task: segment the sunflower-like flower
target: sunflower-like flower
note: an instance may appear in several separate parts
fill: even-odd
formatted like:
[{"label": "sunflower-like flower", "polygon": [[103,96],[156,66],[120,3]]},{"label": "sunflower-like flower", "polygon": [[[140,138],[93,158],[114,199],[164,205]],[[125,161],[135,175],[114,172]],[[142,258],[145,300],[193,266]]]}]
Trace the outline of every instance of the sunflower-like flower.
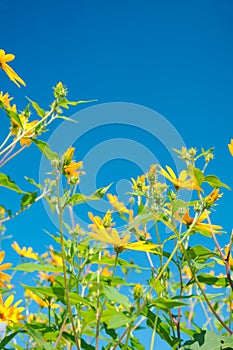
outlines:
[{"label": "sunflower-like flower", "polygon": [[55,303],[51,300],[43,299],[39,296],[31,291],[32,290],[26,289],[25,296],[29,298],[29,299],[34,301],[42,308],[49,308],[47,307],[54,308],[59,308],[59,305]]},{"label": "sunflower-like flower", "polygon": [[107,229],[103,228],[99,229],[94,232],[90,232],[89,235],[92,239],[108,244],[113,246],[114,250],[118,253],[120,253],[127,249],[139,251],[150,252],[154,252],[157,247],[158,249],[158,245],[145,241],[141,241],[130,243],[129,242],[131,236],[127,233],[123,236],[121,238],[118,232],[115,228],[111,228]]},{"label": "sunflower-like flower", "polygon": [[128,214],[129,216],[129,221],[131,222],[133,219],[133,210],[129,209],[126,208],[123,202],[119,202],[118,197],[116,195],[108,194],[107,193],[107,197],[110,203],[114,209],[116,211],[120,214]]},{"label": "sunflower-like flower", "polygon": [[217,200],[223,196],[223,193],[219,193],[219,188],[215,188],[204,200],[206,205],[206,208],[210,208]]},{"label": "sunflower-like flower", "polygon": [[133,178],[131,178],[132,182],[133,186],[132,184],[132,189],[135,191],[146,191],[150,188],[148,187],[150,186],[146,185],[146,177],[143,173],[143,175],[137,177],[137,180],[136,180]]},{"label": "sunflower-like flower", "polygon": [[28,259],[38,260],[38,254],[33,252],[33,249],[31,247],[27,248],[26,247],[20,248],[17,242],[15,240],[11,246],[21,257],[30,258]]},{"label": "sunflower-like flower", "polygon": [[233,156],[233,139],[231,139],[231,143],[229,144],[228,145],[229,150],[232,156]]},{"label": "sunflower-like flower", "polygon": [[13,323],[20,323],[20,322],[24,317],[21,313],[23,312],[25,308],[23,307],[18,307],[18,306],[22,301],[23,300],[18,300],[13,306],[12,304],[14,300],[14,296],[12,295],[9,296],[4,302],[1,294],[0,297],[0,320],[5,323],[10,325]]},{"label": "sunflower-like flower", "polygon": [[21,84],[25,86],[26,86],[25,82],[21,79],[17,73],[6,63],[12,61],[16,58],[15,57],[13,54],[6,54],[4,50],[2,49],[0,49],[0,68],[2,68],[8,76],[19,88]]},{"label": "sunflower-like flower", "polygon": [[[194,226],[194,230],[195,229],[201,233],[209,235],[212,231],[215,233],[220,233],[220,231],[222,228],[221,226],[217,225],[211,225],[208,223],[204,223],[203,221],[207,219],[210,213],[209,211],[204,211],[198,218]],[[189,209],[187,209],[184,215],[181,220],[185,224],[188,229],[193,222],[194,220],[194,218],[190,217],[189,213]],[[177,216],[175,217],[179,220]]]},{"label": "sunflower-like flower", "polygon": [[109,210],[108,210],[105,215],[102,219],[98,216],[94,216],[91,212],[88,212],[88,215],[90,219],[93,223],[87,226],[90,227],[94,231],[97,229],[102,229],[114,226],[116,224],[112,222],[112,212]]},{"label": "sunflower-like flower", "polygon": [[12,265],[11,263],[6,263],[2,264],[3,261],[5,256],[5,252],[3,251],[1,251],[0,254],[0,287],[5,287],[9,289],[10,287],[11,289],[10,281],[12,277],[4,272],[1,271],[5,270],[9,269]]},{"label": "sunflower-like flower", "polygon": [[190,176],[186,170],[181,171],[180,175],[177,177],[172,169],[168,166],[166,166],[167,171],[165,170],[161,167],[160,169],[160,173],[171,182],[172,182],[176,190],[184,189],[191,190],[201,190],[201,189],[195,181],[195,179],[191,177]]},{"label": "sunflower-like flower", "polygon": [[0,102],[2,102],[3,106],[8,109],[12,108],[11,107],[10,103],[11,101],[12,99],[13,101],[13,97],[10,97],[8,93],[3,94],[2,90],[0,93]]},{"label": "sunflower-like flower", "polygon": [[[34,126],[38,123],[38,119],[31,122],[29,122],[28,118],[21,114],[18,114],[19,119],[20,123],[15,120],[17,119],[11,119],[12,126],[11,127],[11,134],[19,136],[22,132],[24,132],[24,136],[20,138],[20,145],[23,146],[28,146],[32,143],[31,138],[34,138],[36,135]],[[14,105],[9,109],[11,110],[16,113],[17,113],[16,105]]]},{"label": "sunflower-like flower", "polygon": [[62,261],[62,257],[55,253],[53,248],[50,244],[49,250],[51,257],[51,261],[50,261],[53,266],[57,266],[58,267],[63,265]]},{"label": "sunflower-like flower", "polygon": [[63,155],[63,174],[68,178],[69,182],[70,183],[74,184],[79,183],[80,179],[80,175],[86,174],[82,171],[81,170],[83,166],[83,162],[81,161],[77,162],[73,160],[74,153],[75,149],[74,147],[69,147],[65,153]]}]

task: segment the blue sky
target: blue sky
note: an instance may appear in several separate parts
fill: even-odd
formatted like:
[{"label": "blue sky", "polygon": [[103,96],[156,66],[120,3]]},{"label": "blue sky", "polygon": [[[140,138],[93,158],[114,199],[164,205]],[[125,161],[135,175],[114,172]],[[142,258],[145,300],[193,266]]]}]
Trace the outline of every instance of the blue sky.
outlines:
[{"label": "blue sky", "polygon": [[[232,125],[233,106],[232,102],[233,86],[233,24],[232,17],[233,5],[231,0],[220,1],[214,0],[198,1],[172,0],[154,1],[124,0],[112,1],[106,0],[66,1],[56,0],[34,2],[22,0],[21,2],[0,0],[1,22],[1,48],[16,55],[16,59],[11,65],[26,81],[28,87],[19,89],[0,72],[1,90],[9,92],[21,108],[26,104],[25,95],[37,101],[45,108],[51,102],[52,96],[51,89],[58,81],[62,81],[69,89],[71,99],[98,99],[98,103],[119,102],[134,103],[153,109],[162,115],[173,125],[188,147],[207,148],[216,147],[216,158],[208,171],[214,173],[231,186],[232,180],[233,160],[228,151],[227,145],[233,136]],[[42,205],[38,204],[27,213],[9,223],[9,231],[20,244],[36,246],[41,253],[49,241],[42,229],[53,229]],[[113,129],[99,129],[97,134],[87,133],[76,146],[81,157],[105,139],[118,137],[129,138],[140,143],[152,151],[156,148],[156,156],[163,165],[169,163],[170,157],[156,140],[138,130],[129,130],[123,126]],[[28,149],[23,156],[11,162],[5,169],[13,178],[17,178],[24,187],[23,175],[38,178],[38,170],[40,155],[36,149]],[[115,159],[115,162],[103,164],[99,175],[105,182],[126,179],[141,173],[138,165],[128,161],[127,166]],[[231,215],[232,192],[226,192],[213,222],[223,224],[228,232],[232,228]],[[2,133],[7,132],[8,123],[2,120]],[[31,214],[38,227],[34,228],[31,223]],[[69,115],[79,110],[74,108]],[[109,176],[111,169],[115,177]]]}]

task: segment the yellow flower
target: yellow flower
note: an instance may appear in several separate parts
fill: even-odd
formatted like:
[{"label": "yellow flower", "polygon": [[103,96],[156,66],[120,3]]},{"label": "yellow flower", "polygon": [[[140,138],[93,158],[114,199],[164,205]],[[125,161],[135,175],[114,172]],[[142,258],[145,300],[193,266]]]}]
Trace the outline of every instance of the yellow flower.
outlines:
[{"label": "yellow flower", "polygon": [[219,194],[219,188],[215,188],[208,196],[204,198],[207,208],[211,207],[217,200],[223,196],[223,193]]},{"label": "yellow flower", "polygon": [[142,175],[137,177],[137,180],[136,180],[132,178],[131,179],[133,184],[132,187],[133,190],[138,191],[136,190],[143,191],[147,191],[149,187],[149,186],[146,185],[146,179],[145,175]]},{"label": "yellow flower", "polygon": [[112,245],[114,249],[117,253],[121,253],[122,252],[126,249],[142,251],[147,252],[154,252],[154,251],[158,246],[154,244],[146,242],[147,241],[139,241],[137,242],[129,243],[130,238],[130,234],[126,234],[122,237],[120,237],[118,232],[115,228],[111,228],[107,229],[103,228],[105,229],[99,229],[94,232],[90,232],[89,234],[92,239],[108,244]]},{"label": "yellow flower", "polygon": [[[218,225],[211,225],[211,226],[207,223],[203,223],[203,221],[207,219],[207,218],[210,213],[209,211],[202,213],[197,220],[193,228],[202,233],[205,234],[205,233],[209,235],[212,231],[213,228],[214,233],[221,233],[218,231],[222,229],[222,227]],[[189,210],[188,208],[182,218],[182,222],[189,228],[192,223],[193,223],[194,219],[195,218],[191,218],[189,214]],[[176,217],[179,221],[179,218],[177,214]]]},{"label": "yellow flower", "polygon": [[233,139],[231,139],[231,143],[229,144],[228,145],[229,150],[232,156],[233,156]]},{"label": "yellow flower", "polygon": [[47,322],[48,321],[44,318],[41,318],[40,315],[36,314],[30,313],[27,318],[28,323],[34,323],[34,322],[38,323],[42,324],[40,323],[46,324]]},{"label": "yellow flower", "polygon": [[63,156],[64,158],[64,165],[67,165],[71,163],[74,153],[75,148],[73,147],[69,147],[66,152],[65,152]]},{"label": "yellow flower", "polygon": [[166,178],[173,183],[176,190],[185,189],[192,190],[196,189],[197,190],[201,190],[201,189],[196,183],[194,179],[190,177],[189,176],[186,170],[181,171],[181,172],[178,178],[176,176],[173,170],[168,166],[166,166],[167,171],[162,168],[160,168],[160,173]]},{"label": "yellow flower", "polygon": [[[23,128],[21,126],[16,120],[11,119],[12,124],[11,131],[12,135],[18,135],[19,131],[24,132],[28,130],[31,130],[24,134],[24,137],[20,138],[20,145],[23,146],[25,145],[28,146],[30,145],[32,141],[31,142],[30,138],[35,137],[35,133],[34,129],[32,130],[29,129],[33,128],[38,122],[38,120],[32,121],[33,122],[28,122],[28,118],[22,115],[18,115]],[[10,108],[16,113],[17,113],[16,106],[14,105]]]},{"label": "yellow flower", "polygon": [[112,223],[112,219],[111,212],[112,211],[108,210],[105,215],[103,219],[102,220],[99,216],[95,216],[90,212],[88,212],[89,219],[94,223],[87,226],[93,229],[93,230],[105,228],[110,227],[115,225],[115,223]]},{"label": "yellow flower", "polygon": [[0,50],[0,68],[2,68],[11,80],[19,87],[20,87],[20,83],[25,86],[27,85],[25,83],[18,75],[6,62],[10,62],[10,61],[14,60],[15,56],[12,54],[5,54],[5,51],[1,49]]},{"label": "yellow flower", "polygon": [[49,305],[52,308],[58,308],[59,306],[59,305],[52,302],[52,300],[44,300],[36,294],[31,291],[28,289],[26,289],[25,295],[31,300],[35,301],[39,306],[43,308],[43,307],[48,308]]},{"label": "yellow flower", "polygon": [[42,282],[46,280],[51,283],[54,283],[55,281],[55,276],[56,278],[55,274],[47,274],[41,271],[39,273],[39,277]]},{"label": "yellow flower", "polygon": [[13,323],[18,323],[25,317],[20,314],[24,311],[25,308],[23,307],[17,307],[22,301],[23,300],[18,300],[13,306],[12,304],[14,300],[14,296],[12,295],[10,295],[3,303],[2,295],[0,295],[0,319],[1,321],[11,325]]},{"label": "yellow flower", "polygon": [[50,254],[52,259],[51,264],[54,266],[63,266],[62,259],[58,254],[54,253],[54,250],[52,246],[50,244]]},{"label": "yellow flower", "polygon": [[77,162],[72,162],[69,164],[64,166],[64,171],[66,176],[69,178],[75,176],[73,177],[78,177],[80,173],[79,171],[82,167],[83,162],[81,161]]},{"label": "yellow flower", "polygon": [[127,209],[125,206],[123,202],[119,202],[118,197],[116,195],[108,194],[107,193],[107,197],[110,203],[116,211],[120,213],[121,214],[125,214],[123,213],[129,214],[129,221],[131,222],[133,219],[133,210]]},{"label": "yellow flower", "polygon": [[2,90],[0,93],[0,100],[3,104],[5,108],[10,109],[10,107],[11,109],[10,102],[13,98],[8,96],[10,95],[7,93],[3,94]]},{"label": "yellow flower", "polygon": [[38,260],[38,254],[33,252],[33,249],[31,247],[27,248],[26,247],[20,248],[17,242],[15,240],[11,246],[21,257],[29,258],[31,259]]},{"label": "yellow flower", "polygon": [[6,270],[10,268],[13,265],[10,263],[1,264],[3,263],[1,262],[3,261],[5,256],[5,253],[6,252],[2,251],[0,253],[0,265],[1,263],[0,268],[0,287],[4,287],[8,288],[12,286],[7,284],[9,284],[12,277],[9,275],[3,272],[2,271],[2,270]]}]

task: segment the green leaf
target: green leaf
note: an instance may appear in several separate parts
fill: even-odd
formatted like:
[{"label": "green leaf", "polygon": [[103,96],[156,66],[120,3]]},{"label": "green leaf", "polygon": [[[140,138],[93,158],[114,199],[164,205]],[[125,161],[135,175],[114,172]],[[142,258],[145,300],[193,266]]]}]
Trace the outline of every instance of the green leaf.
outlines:
[{"label": "green leaf", "polygon": [[164,310],[167,310],[178,307],[187,306],[187,303],[181,302],[175,300],[162,297],[155,298],[157,299],[152,300],[151,304],[157,308]]},{"label": "green leaf", "polygon": [[22,126],[21,120],[18,114],[18,113],[15,112],[11,110],[6,110],[7,114],[14,123],[15,121],[15,124],[20,126],[23,130],[23,124]]},{"label": "green leaf", "polygon": [[213,285],[221,287],[227,287],[229,283],[227,278],[225,277],[218,277],[212,276],[208,274],[199,274],[197,277],[199,282],[202,283],[208,284],[209,285]]},{"label": "green leaf", "polygon": [[49,145],[45,142],[41,140],[30,139],[36,144],[36,145],[38,148],[44,155],[47,159],[52,160],[59,160],[59,158],[58,154],[50,149]]},{"label": "green leaf", "polygon": [[129,322],[130,322],[130,319],[122,313],[115,313],[106,323],[108,326],[108,328],[113,329],[119,328],[125,325]]},{"label": "green leaf", "polygon": [[69,200],[70,196],[70,192],[68,191],[66,191],[60,200],[60,204],[61,208],[65,208],[65,207],[67,204]]},{"label": "green leaf", "polygon": [[54,348],[48,343],[44,341],[42,334],[35,330],[32,325],[25,323],[24,326],[27,330],[28,332],[34,340],[42,345],[44,350],[53,350]]},{"label": "green leaf", "polygon": [[20,202],[21,208],[21,209],[34,203],[37,197],[37,192],[29,192],[27,193],[22,197]]},{"label": "green leaf", "polygon": [[39,116],[42,118],[45,116],[45,112],[38,104],[27,97],[26,97],[30,102],[33,107]]},{"label": "green leaf", "polygon": [[[66,303],[65,292],[64,288],[56,287],[37,287],[29,286],[22,284],[22,286],[26,289],[28,289],[35,293],[40,295],[44,295],[46,297],[54,297],[61,301],[64,305]],[[76,304],[81,303],[85,305],[89,306],[91,305],[88,301],[88,300],[82,297],[76,293],[74,292],[69,292],[69,299],[71,304]]]},{"label": "green leaf", "polygon": [[219,178],[217,176],[213,175],[207,175],[206,177],[205,175],[204,182],[210,183],[209,184],[210,186],[214,188],[224,187],[225,188],[230,190],[230,187],[227,185],[221,182]]},{"label": "green leaf", "polygon": [[5,337],[4,338],[0,343],[0,349],[4,349],[5,348],[5,344],[6,345],[20,332],[18,331],[16,331],[14,332],[9,335],[8,335]]},{"label": "green leaf", "polygon": [[131,347],[132,345],[133,349],[138,350],[145,350],[145,348],[140,342],[138,338],[131,336],[130,339]]},{"label": "green leaf", "polygon": [[203,182],[205,177],[204,176],[201,170],[197,168],[193,168],[193,174],[197,182],[198,186],[202,186],[201,185]]},{"label": "green leaf", "polygon": [[182,350],[199,350],[197,349],[206,350],[224,350],[224,349],[228,350],[233,349],[233,337],[227,337],[222,335],[218,335],[216,334],[212,331],[203,330],[199,333],[195,333],[193,336],[194,340],[188,341],[186,341],[185,345],[180,348]]},{"label": "green leaf", "polygon": [[40,271],[49,272],[59,273],[63,271],[63,268],[61,267],[55,267],[51,265],[47,265],[32,263],[24,263],[12,268],[11,269],[11,270],[15,270],[19,271],[30,272]]},{"label": "green leaf", "polygon": [[178,345],[180,342],[180,340],[172,336],[171,335],[171,331],[169,325],[161,320],[161,318],[156,316],[154,313],[147,308],[146,308],[142,310],[142,314],[147,318],[147,324],[150,328],[154,329],[155,323],[156,321],[157,328],[156,326],[156,331],[162,339],[166,341],[171,347],[172,349],[176,349]]},{"label": "green leaf", "polygon": [[114,301],[119,304],[124,306],[124,307],[128,309],[130,306],[130,302],[127,296],[118,292],[118,291],[115,287],[107,286],[103,286],[103,291],[106,297],[112,301]]},{"label": "green leaf", "polygon": [[100,200],[105,194],[108,190],[112,184],[112,183],[106,187],[100,188],[91,195],[89,196],[83,195],[78,193],[73,195],[69,200],[67,203],[69,205],[76,205],[84,203],[88,201],[95,200]]},{"label": "green leaf", "polygon": [[31,178],[29,178],[26,176],[25,175],[25,179],[31,184],[40,189],[43,189],[43,186],[35,182],[35,180]]},{"label": "green leaf", "polygon": [[84,101],[86,100],[75,101],[71,101],[67,100],[65,97],[61,99],[58,104],[59,106],[67,109],[69,108],[69,105],[76,106],[80,104],[91,103],[91,102],[95,102],[98,100],[88,100]]},{"label": "green leaf", "polygon": [[14,191],[20,194],[24,194],[28,193],[24,191],[19,188],[14,181],[12,181],[10,177],[7,175],[3,173],[0,173],[0,186],[5,187]]}]

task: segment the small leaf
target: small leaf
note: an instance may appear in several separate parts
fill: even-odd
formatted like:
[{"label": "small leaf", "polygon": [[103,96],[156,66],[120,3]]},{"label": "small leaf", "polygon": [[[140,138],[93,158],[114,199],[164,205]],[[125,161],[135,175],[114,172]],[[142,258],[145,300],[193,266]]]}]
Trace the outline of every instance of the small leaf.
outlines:
[{"label": "small leaf", "polygon": [[109,185],[105,187],[101,188],[100,188],[91,195],[89,196],[83,195],[79,193],[75,194],[71,197],[67,203],[67,204],[72,205],[76,205],[80,204],[93,200],[100,200],[105,194],[108,190],[112,184]]},{"label": "small leaf", "polygon": [[14,191],[20,194],[24,194],[28,193],[24,191],[19,188],[14,181],[12,181],[10,177],[8,175],[1,173],[0,174],[0,186],[5,187]]},{"label": "small leaf", "polygon": [[8,116],[9,116],[13,123],[15,123],[15,124],[20,126],[23,130],[23,126],[20,118],[18,114],[19,113],[13,112],[15,111],[9,110],[7,108],[6,112]]},{"label": "small leaf", "polygon": [[213,175],[207,175],[206,177],[205,175],[204,182],[210,183],[209,184],[210,186],[214,188],[216,188],[223,187],[228,189],[229,191],[230,189],[231,188],[227,185],[221,182],[219,178],[217,176]]},{"label": "small leaf", "polygon": [[60,204],[61,208],[65,208],[65,207],[68,203],[70,196],[70,192],[68,191],[66,191],[60,200]]},{"label": "small leaf", "polygon": [[59,160],[59,158],[58,154],[50,149],[49,145],[45,142],[41,140],[30,139],[36,144],[36,145],[38,148],[44,155],[47,159],[52,160]]},{"label": "small leaf", "polygon": [[35,180],[31,178],[29,178],[26,176],[25,175],[25,179],[31,184],[40,189],[43,189],[43,186],[35,182]]},{"label": "small leaf", "polygon": [[22,197],[20,202],[21,208],[21,209],[34,203],[37,197],[37,192],[29,192],[27,193]]},{"label": "small leaf", "polygon": [[27,97],[27,98],[30,102],[33,107],[39,116],[42,118],[45,116],[45,112],[38,104]]},{"label": "small leaf", "polygon": [[213,285],[221,287],[227,287],[229,283],[227,278],[225,277],[216,277],[209,274],[199,274],[197,277],[199,282],[202,283],[204,283],[208,285]]}]

